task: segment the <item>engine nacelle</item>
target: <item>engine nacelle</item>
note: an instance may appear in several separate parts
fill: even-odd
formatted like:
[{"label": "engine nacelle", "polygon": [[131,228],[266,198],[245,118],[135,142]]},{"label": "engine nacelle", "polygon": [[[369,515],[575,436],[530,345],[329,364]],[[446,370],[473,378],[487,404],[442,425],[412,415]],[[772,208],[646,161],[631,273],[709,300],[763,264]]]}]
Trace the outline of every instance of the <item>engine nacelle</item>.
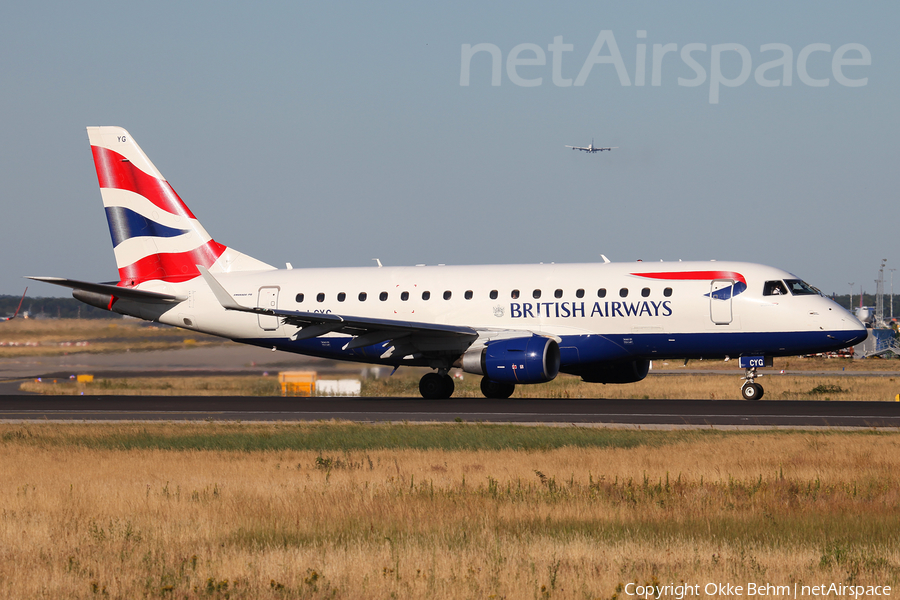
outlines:
[{"label": "engine nacelle", "polygon": [[585,382],[594,383],[615,384],[634,383],[642,380],[647,376],[650,366],[650,361],[645,359],[638,359],[634,360],[592,364],[578,372]]},{"label": "engine nacelle", "polygon": [[485,345],[470,349],[462,356],[462,369],[467,372],[482,375],[493,381],[501,383],[521,383],[526,384],[547,382],[555,378],[559,372],[560,364],[560,351],[556,340],[540,336],[533,336],[490,341]]}]

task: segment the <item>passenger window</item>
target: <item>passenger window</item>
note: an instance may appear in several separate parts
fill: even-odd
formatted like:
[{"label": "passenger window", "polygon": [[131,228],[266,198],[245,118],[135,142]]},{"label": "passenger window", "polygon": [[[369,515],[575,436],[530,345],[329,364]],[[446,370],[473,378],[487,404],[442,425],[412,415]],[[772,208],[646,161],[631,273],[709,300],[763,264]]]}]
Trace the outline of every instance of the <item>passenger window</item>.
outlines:
[{"label": "passenger window", "polygon": [[318,294],[317,295],[317,302],[323,302],[325,299],[325,295],[324,293],[320,293]]},{"label": "passenger window", "polygon": [[583,298],[585,293],[585,290],[583,289],[578,289],[576,292],[576,297],[579,298]]},{"label": "passenger window", "polygon": [[382,301],[386,301],[388,298],[388,293],[385,291],[384,291],[380,293],[379,298]]},{"label": "passenger window", "polygon": [[511,298],[514,299],[518,299],[520,294],[520,293],[518,289],[515,289],[511,291]]},{"label": "passenger window", "polygon": [[490,293],[490,299],[492,299],[493,300],[498,298],[498,291],[496,290],[492,290]]},{"label": "passenger window", "polygon": [[443,299],[446,300],[450,300],[452,295],[452,292],[448,290],[443,293]]},{"label": "passenger window", "polygon": [[672,288],[668,287],[664,289],[663,293],[665,297],[671,297],[673,292]]},{"label": "passenger window", "polygon": [[763,296],[781,295],[785,295],[789,292],[786,287],[782,281],[778,280],[764,282],[764,287]]},{"label": "passenger window", "polygon": [[554,293],[554,297],[558,299],[563,297],[563,292],[561,289],[557,289]]},{"label": "passenger window", "polygon": [[406,291],[402,292],[400,297],[402,301],[408,301],[409,295],[410,294]]},{"label": "passenger window", "polygon": [[641,292],[642,297],[648,297],[650,294],[650,289],[648,288],[643,288]]},{"label": "passenger window", "polygon": [[605,288],[602,288],[598,290],[597,294],[598,298],[605,298],[607,292]]},{"label": "passenger window", "polygon": [[473,292],[470,290],[469,290],[465,292],[465,299],[467,300],[471,300],[473,297]]},{"label": "passenger window", "polygon": [[362,302],[366,300],[367,298],[367,293],[363,292],[360,292],[358,296],[359,301]]},{"label": "passenger window", "polygon": [[346,298],[346,294],[344,292],[340,292],[337,296],[337,300],[340,302],[344,302]]},{"label": "passenger window", "polygon": [[422,296],[422,300],[426,301],[430,299],[430,291],[423,291]]},{"label": "passenger window", "polygon": [[541,290],[539,289],[535,289],[533,292],[533,298],[535,299],[539,299],[541,296]]},{"label": "passenger window", "polygon": [[626,288],[621,288],[619,292],[620,297],[624,298],[628,296],[628,294],[629,290]]},{"label": "passenger window", "polygon": [[295,298],[296,302],[298,303],[302,303],[304,300],[304,294],[302,293],[298,293]]}]

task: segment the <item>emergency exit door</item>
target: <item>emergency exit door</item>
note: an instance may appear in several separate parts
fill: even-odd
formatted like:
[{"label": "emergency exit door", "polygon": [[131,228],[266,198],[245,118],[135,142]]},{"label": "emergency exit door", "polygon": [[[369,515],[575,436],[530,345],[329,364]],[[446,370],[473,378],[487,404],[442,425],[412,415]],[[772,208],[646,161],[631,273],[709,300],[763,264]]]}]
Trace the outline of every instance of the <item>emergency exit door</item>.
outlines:
[{"label": "emergency exit door", "polygon": [[[277,309],[279,288],[275,287],[264,287],[259,289],[258,300],[257,307],[273,310]],[[275,316],[259,314],[258,317],[258,322],[261,329],[271,331],[278,329],[279,325],[279,318]]]}]

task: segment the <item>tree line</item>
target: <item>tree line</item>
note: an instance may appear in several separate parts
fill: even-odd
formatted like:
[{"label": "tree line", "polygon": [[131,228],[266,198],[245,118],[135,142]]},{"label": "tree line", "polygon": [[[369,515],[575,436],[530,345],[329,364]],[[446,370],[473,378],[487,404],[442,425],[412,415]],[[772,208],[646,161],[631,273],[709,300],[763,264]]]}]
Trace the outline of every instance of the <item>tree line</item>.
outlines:
[{"label": "tree line", "polygon": [[[72,298],[44,297],[33,297],[26,295],[18,318],[22,318],[26,311],[30,318],[101,319],[118,319],[123,318],[120,314],[90,306]],[[21,295],[0,295],[0,317],[11,316],[15,311],[21,299]]]}]

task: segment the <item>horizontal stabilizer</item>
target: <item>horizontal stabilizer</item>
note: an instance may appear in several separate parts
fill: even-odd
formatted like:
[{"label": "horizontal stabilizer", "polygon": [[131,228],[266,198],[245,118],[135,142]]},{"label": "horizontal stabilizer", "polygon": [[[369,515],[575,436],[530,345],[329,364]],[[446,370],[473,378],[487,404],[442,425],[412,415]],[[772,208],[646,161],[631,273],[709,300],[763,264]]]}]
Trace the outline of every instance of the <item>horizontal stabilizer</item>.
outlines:
[{"label": "horizontal stabilizer", "polygon": [[55,277],[26,277],[31,279],[74,289],[112,296],[121,299],[160,303],[179,302],[187,300],[187,296],[181,295],[173,295],[131,288],[120,287],[115,285],[87,282]]}]

